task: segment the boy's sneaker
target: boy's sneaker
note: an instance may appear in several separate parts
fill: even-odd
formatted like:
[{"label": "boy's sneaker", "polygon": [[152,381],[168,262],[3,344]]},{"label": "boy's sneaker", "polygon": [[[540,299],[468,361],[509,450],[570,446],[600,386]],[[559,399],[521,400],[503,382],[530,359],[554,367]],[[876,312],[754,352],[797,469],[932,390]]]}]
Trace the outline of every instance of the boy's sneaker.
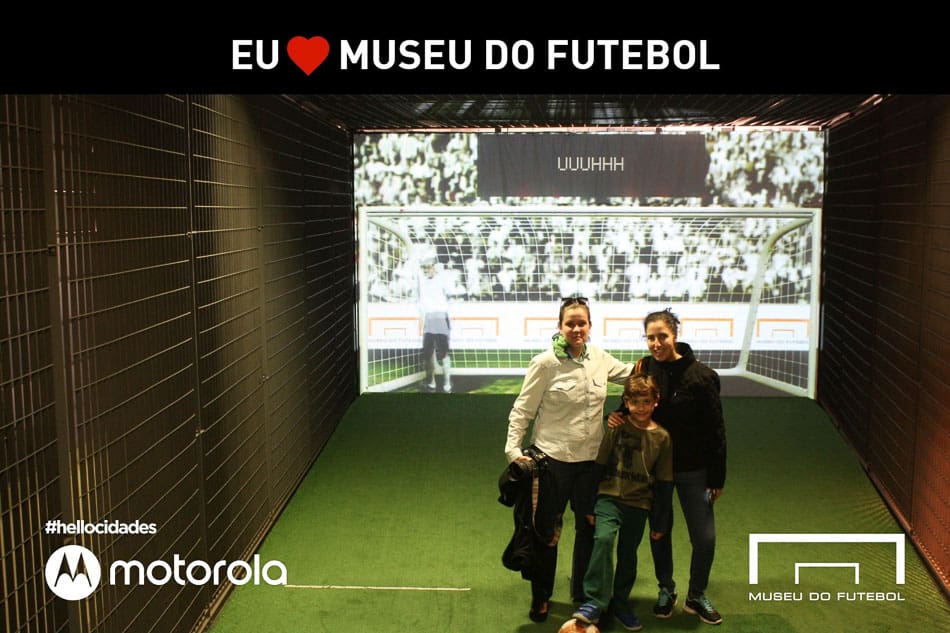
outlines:
[{"label": "boy's sneaker", "polygon": [[657,600],[653,608],[653,612],[657,618],[667,618],[671,617],[675,605],[677,601],[677,593],[668,591],[665,587],[661,587],[658,596]]},{"label": "boy's sneaker", "polygon": [[684,612],[692,614],[698,615],[703,622],[710,624],[717,625],[722,622],[722,617],[714,607],[709,599],[704,594],[696,598],[688,598],[684,605]]},{"label": "boy's sneaker", "polygon": [[601,608],[591,602],[587,602],[580,606],[571,616],[581,623],[588,624],[595,624],[599,621],[601,613]]},{"label": "boy's sneaker", "polygon": [[643,627],[641,623],[635,614],[631,612],[621,613],[617,612],[614,615],[624,628],[630,631],[640,631]]}]

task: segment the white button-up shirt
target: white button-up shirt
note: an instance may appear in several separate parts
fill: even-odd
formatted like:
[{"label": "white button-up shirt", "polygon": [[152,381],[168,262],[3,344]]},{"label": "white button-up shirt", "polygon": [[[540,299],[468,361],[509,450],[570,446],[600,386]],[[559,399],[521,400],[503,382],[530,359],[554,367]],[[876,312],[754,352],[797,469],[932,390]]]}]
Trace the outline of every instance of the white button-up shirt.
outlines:
[{"label": "white button-up shirt", "polygon": [[528,427],[534,421],[530,442],[555,460],[570,462],[595,460],[604,432],[603,409],[606,398],[608,381],[622,384],[633,370],[633,364],[621,362],[600,348],[587,344],[585,356],[578,360],[557,358],[550,349],[532,358],[519,395],[510,412],[505,453],[510,463],[522,455],[522,443]]}]

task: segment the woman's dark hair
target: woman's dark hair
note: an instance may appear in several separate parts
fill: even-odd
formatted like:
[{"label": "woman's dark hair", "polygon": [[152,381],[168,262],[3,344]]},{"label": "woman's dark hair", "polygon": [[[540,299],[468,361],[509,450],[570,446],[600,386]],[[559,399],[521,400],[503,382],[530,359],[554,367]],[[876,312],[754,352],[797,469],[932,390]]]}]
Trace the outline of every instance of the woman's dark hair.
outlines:
[{"label": "woman's dark hair", "polygon": [[680,321],[676,314],[672,312],[671,308],[667,308],[661,311],[652,312],[645,317],[643,324],[645,331],[649,323],[656,321],[663,321],[670,329],[675,337],[678,337],[678,334]]}]

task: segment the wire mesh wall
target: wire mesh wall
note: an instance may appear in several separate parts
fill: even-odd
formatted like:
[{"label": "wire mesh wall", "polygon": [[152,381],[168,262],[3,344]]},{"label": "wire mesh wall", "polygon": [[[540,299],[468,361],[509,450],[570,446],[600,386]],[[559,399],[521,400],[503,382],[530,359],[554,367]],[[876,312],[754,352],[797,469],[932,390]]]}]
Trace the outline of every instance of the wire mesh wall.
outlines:
[{"label": "wire mesh wall", "polygon": [[66,603],[46,590],[43,572],[46,559],[56,549],[58,538],[43,532],[44,522],[61,516],[60,476],[54,386],[54,357],[51,324],[50,286],[46,228],[47,213],[44,197],[44,148],[40,97],[0,95],[0,187],[2,270],[2,319],[0,323],[0,432],[3,456],[0,460],[0,563],[3,582],[2,617],[4,630],[54,632],[68,629]]},{"label": "wire mesh wall", "polygon": [[[4,319],[2,327],[3,486],[2,553],[6,631],[190,631],[202,626],[227,585],[172,584],[126,587],[105,582],[78,607],[68,609],[45,586],[42,569],[51,551],[66,542],[82,544],[104,560],[241,560],[252,554],[356,393],[352,261],[352,216],[349,137],[276,98],[146,96],[18,97],[4,97],[0,123],[0,196],[3,211]],[[45,520],[155,523],[155,534],[46,535]]]},{"label": "wire mesh wall", "polygon": [[267,493],[266,433],[263,394],[263,350],[261,274],[262,263],[258,232],[260,221],[259,186],[256,182],[256,137],[251,114],[243,104],[228,97],[196,97],[191,108],[194,222],[192,235],[195,258],[195,312],[201,424],[200,446],[205,486],[212,494],[205,499],[209,560],[233,560],[254,541],[257,531],[265,525],[270,508]]},{"label": "wire mesh wall", "polygon": [[260,236],[264,264],[262,276],[265,338],[265,401],[270,408],[270,494],[279,507],[288,499],[316,450],[325,442],[355,394],[356,349],[353,307],[355,276],[355,232],[352,211],[352,165],[349,143],[343,160],[339,129],[300,121],[296,105],[259,104],[262,183],[261,199],[262,217]]},{"label": "wire mesh wall", "polygon": [[830,134],[828,193],[825,207],[823,309],[823,348],[820,355],[819,400],[832,414],[864,462],[869,473],[908,530],[946,590],[950,591],[950,461],[950,378],[945,367],[950,348],[950,213],[950,194],[945,184],[950,178],[950,100],[946,97],[902,97],[886,102],[880,110],[834,129]]}]

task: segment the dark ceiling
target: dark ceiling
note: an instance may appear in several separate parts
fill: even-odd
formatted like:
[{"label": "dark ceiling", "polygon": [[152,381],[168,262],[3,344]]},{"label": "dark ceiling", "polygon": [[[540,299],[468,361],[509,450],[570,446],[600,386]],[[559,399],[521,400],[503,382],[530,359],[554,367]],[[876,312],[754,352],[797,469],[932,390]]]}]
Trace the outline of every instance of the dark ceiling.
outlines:
[{"label": "dark ceiling", "polygon": [[430,94],[426,95],[287,95],[288,99],[323,119],[350,130],[487,128],[618,127],[707,126],[801,126],[828,128],[878,105],[885,97],[881,95],[860,94],[842,95],[461,95]]}]

